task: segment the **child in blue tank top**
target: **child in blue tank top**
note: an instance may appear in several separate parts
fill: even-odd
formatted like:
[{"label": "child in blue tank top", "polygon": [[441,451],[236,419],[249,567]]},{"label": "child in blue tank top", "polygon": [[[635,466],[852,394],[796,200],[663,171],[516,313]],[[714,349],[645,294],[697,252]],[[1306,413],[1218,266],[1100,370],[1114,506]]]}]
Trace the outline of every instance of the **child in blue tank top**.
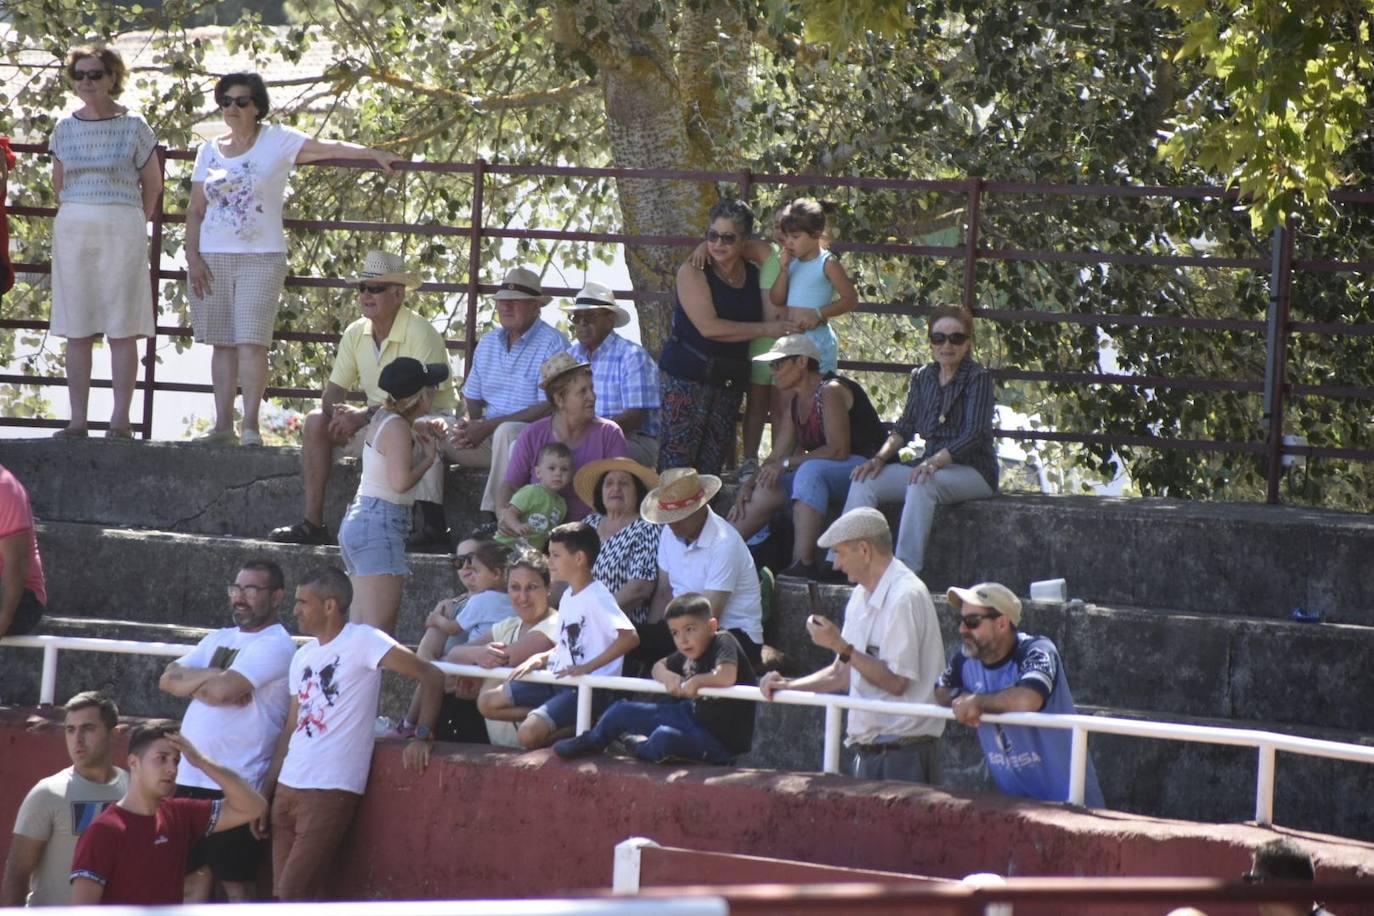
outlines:
[{"label": "child in blue tank top", "polygon": [[827,215],[836,209],[832,201],[819,202],[812,198],[798,198],[785,208],[779,221],[785,237],[779,273],[770,290],[770,298],[775,306],[787,306],[789,320],[795,321],[821,350],[821,374],[838,372],[838,338],[828,321],[856,309],[858,302],[857,292],[843,267],[828,248]]}]

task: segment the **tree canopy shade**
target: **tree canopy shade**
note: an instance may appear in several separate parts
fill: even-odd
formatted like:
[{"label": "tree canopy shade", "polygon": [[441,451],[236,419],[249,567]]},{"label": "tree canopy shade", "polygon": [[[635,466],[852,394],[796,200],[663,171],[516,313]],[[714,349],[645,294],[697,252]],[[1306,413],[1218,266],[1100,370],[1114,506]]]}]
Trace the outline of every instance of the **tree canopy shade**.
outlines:
[{"label": "tree canopy shade", "polygon": [[[583,0],[490,2],[298,0],[262,13],[293,24],[269,29],[250,13],[221,35],[189,27],[214,5],[198,0],[81,9],[53,0],[11,0],[4,58],[18,60],[3,89],[16,137],[41,140],[66,102],[58,64],[67,47],[97,36],[147,50],[136,61],[133,94],[162,140],[176,149],[194,145],[196,124],[214,116],[205,96],[228,53],[267,72],[279,118],[308,130],[380,145],[417,159],[865,176],[1085,185],[1237,184],[1246,200],[1078,197],[1042,193],[992,194],[982,202],[979,248],[1228,258],[1262,267],[1142,266],[997,259],[978,264],[977,306],[1017,316],[980,324],[977,354],[986,364],[1011,372],[998,397],[1047,428],[1159,438],[1262,441],[1263,334],[1232,320],[1261,322],[1267,305],[1268,226],[1296,206],[1299,257],[1367,261],[1371,208],[1314,206],[1326,186],[1363,175],[1371,148],[1367,125],[1351,114],[1368,91],[1367,5],[1316,0],[1285,19],[1286,4],[1035,0],[943,0],[922,4],[827,0]],[[868,248],[896,241],[957,247],[967,232],[963,195],[759,185],[751,197],[763,219],[784,199],[813,190],[839,199],[838,237],[863,300],[891,305],[886,313],[842,318],[842,358],[908,364],[925,360],[923,308],[959,298],[963,265],[947,258],[898,257]],[[483,186],[486,218],[498,225],[668,236],[699,236],[710,204],[733,184],[498,175]],[[290,215],[465,225],[471,209],[471,180],[425,173],[382,175],[311,168],[293,178]],[[1107,476],[1125,464],[1140,492],[1247,499],[1262,491],[1263,467],[1253,454],[1086,446],[1042,445],[1040,454]],[[1295,383],[1370,386],[1369,337],[1296,336],[1290,349]],[[479,252],[486,279],[498,278],[508,258],[542,263],[551,284],[576,287],[590,261],[614,257],[610,245],[523,239],[507,252],[494,237]],[[1295,318],[1333,323],[1371,323],[1367,274],[1305,274],[1294,290]],[[1368,402],[1305,397],[1293,402],[1289,428],[1318,445],[1369,447]],[[1368,474],[1355,463],[1316,462],[1290,481],[1290,497],[1337,506],[1369,506]],[[373,233],[297,233],[291,255],[293,272],[334,275],[379,241]],[[352,314],[333,293],[290,289],[279,325],[286,330],[337,331]],[[439,280],[466,275],[468,250],[445,235],[387,240]],[[636,291],[664,293],[685,248],[629,246],[625,257]],[[319,385],[327,374],[328,348],[298,343],[275,348],[273,372],[282,384]],[[1117,374],[1190,380],[1247,379],[1231,388],[1067,384],[1045,374],[1099,373],[1105,365]],[[665,336],[667,305],[660,296],[639,306],[645,342],[654,347]],[[44,175],[28,163],[15,176],[25,203],[52,202]],[[864,375],[891,416],[905,388],[901,377]],[[46,225],[25,223],[19,260],[46,259]],[[20,314],[46,315],[46,291],[31,286],[13,300]],[[167,209],[184,210],[189,168],[173,168]],[[422,311],[457,318],[462,298],[420,297]],[[1161,328],[1130,316],[1197,318],[1194,328]],[[163,306],[185,317],[184,289],[168,283]],[[163,247],[175,260],[182,239],[168,231]]]}]

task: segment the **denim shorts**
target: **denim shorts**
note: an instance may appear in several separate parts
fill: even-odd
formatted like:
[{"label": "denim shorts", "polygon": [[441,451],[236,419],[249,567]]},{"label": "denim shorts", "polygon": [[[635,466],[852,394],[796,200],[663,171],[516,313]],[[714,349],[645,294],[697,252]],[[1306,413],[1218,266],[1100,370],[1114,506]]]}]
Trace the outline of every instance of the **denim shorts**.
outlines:
[{"label": "denim shorts", "polygon": [[339,542],[346,571],[351,576],[394,575],[408,575],[409,569],[405,553],[405,542],[411,528],[411,508],[377,498],[359,496],[350,506],[339,529]]},{"label": "denim shorts", "polygon": [[575,725],[577,718],[577,689],[571,686],[565,687],[546,684],[514,681],[506,685],[508,694],[514,706],[531,708],[531,715],[539,716],[556,729]]}]

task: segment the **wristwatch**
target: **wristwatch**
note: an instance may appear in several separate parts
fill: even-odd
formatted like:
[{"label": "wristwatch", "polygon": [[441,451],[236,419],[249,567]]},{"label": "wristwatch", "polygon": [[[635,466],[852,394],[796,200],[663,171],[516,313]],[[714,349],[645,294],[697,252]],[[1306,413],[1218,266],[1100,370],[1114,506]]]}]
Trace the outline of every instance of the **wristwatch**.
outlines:
[{"label": "wristwatch", "polygon": [[414,737],[419,740],[428,741],[433,741],[432,731],[428,726],[422,725],[416,725],[414,733]]},{"label": "wristwatch", "polygon": [[838,660],[842,663],[849,663],[855,648],[852,644],[846,643],[845,647],[838,655]]}]

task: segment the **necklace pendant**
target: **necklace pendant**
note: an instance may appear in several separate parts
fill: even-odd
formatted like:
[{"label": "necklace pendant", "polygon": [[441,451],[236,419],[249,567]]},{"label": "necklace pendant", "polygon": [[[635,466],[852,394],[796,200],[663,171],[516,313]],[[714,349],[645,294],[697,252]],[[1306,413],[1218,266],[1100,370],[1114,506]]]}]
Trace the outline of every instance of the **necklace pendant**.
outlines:
[{"label": "necklace pendant", "polygon": [[938,418],[938,424],[943,425],[946,421],[946,415],[942,413]]}]

